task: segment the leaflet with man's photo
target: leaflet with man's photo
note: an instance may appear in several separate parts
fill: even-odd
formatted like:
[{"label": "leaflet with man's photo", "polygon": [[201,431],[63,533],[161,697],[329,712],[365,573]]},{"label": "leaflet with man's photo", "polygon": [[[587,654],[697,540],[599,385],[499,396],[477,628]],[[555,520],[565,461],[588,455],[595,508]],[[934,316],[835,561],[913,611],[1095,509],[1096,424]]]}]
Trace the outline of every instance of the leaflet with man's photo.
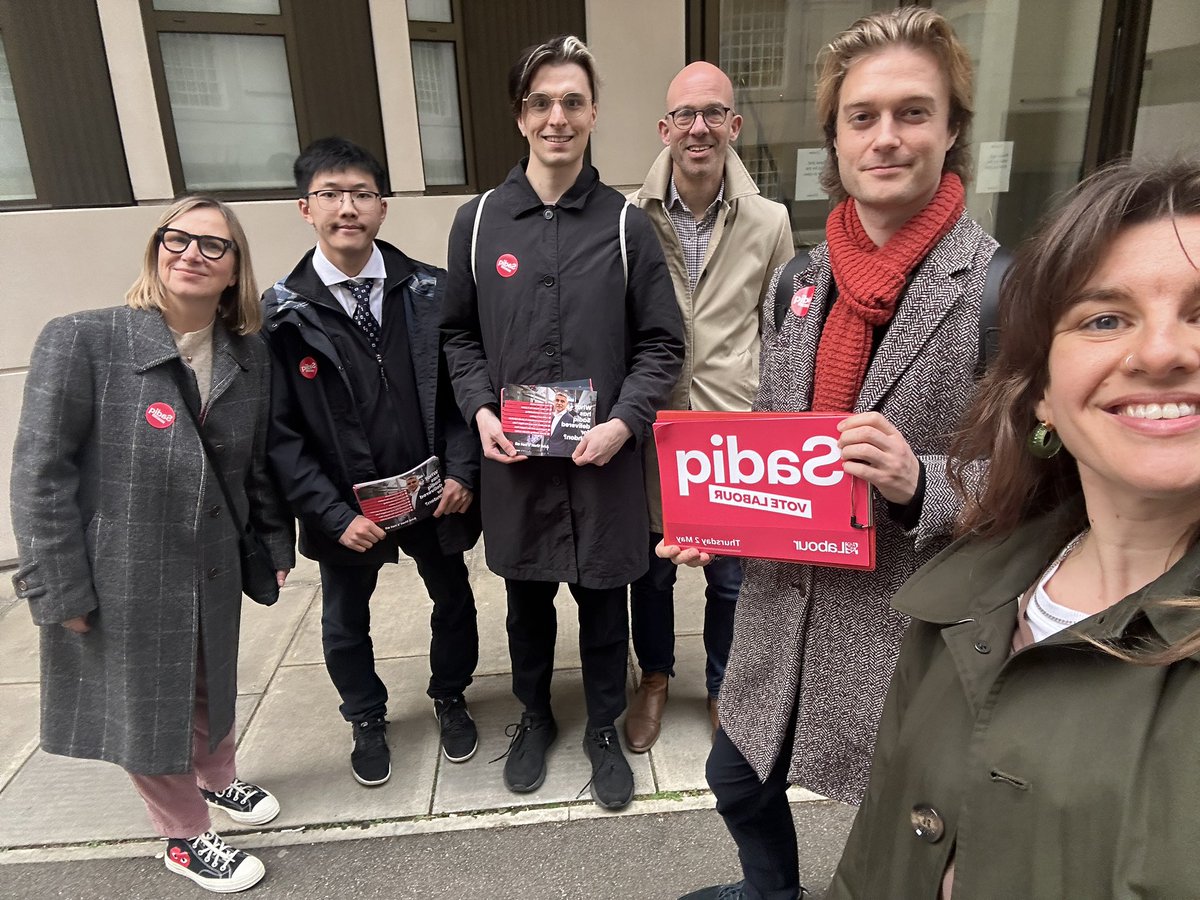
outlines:
[{"label": "leaflet with man's photo", "polygon": [[594,426],[596,395],[590,379],[535,385],[504,385],[501,399],[501,424],[506,436],[512,441],[518,453],[528,456],[571,457],[578,446],[584,434]]},{"label": "leaflet with man's photo", "polygon": [[437,456],[432,456],[418,466],[399,475],[353,485],[362,514],[386,531],[393,531],[432,516],[442,497],[443,485]]}]

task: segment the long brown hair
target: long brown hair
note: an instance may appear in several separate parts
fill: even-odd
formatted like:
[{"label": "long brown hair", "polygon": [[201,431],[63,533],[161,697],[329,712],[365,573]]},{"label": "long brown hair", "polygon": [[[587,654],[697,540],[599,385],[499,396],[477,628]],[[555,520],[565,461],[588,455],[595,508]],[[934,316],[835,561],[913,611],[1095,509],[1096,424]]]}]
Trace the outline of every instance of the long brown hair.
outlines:
[{"label": "long brown hair", "polygon": [[[999,320],[1001,328],[999,348],[958,433],[952,438],[950,477],[965,503],[959,523],[960,533],[982,538],[1005,538],[1023,523],[1064,505],[1081,490],[1077,464],[1066,447],[1050,460],[1035,458],[1027,449],[1026,440],[1036,421],[1034,410],[1048,383],[1048,359],[1055,326],[1074,303],[1118,234],[1131,225],[1200,214],[1200,160],[1177,158],[1170,161],[1122,161],[1102,169],[1083,181],[1018,251],[1000,290]],[[1172,662],[1200,651],[1199,631],[1172,645],[1131,652],[1105,645],[1101,647],[1121,659],[1155,665]],[[1076,533],[1088,526],[1083,504],[1074,504],[1076,521],[1064,524]],[[982,484],[975,474],[977,460],[989,459],[988,473]],[[1196,597],[1164,601],[1176,605],[1200,605]]]}]

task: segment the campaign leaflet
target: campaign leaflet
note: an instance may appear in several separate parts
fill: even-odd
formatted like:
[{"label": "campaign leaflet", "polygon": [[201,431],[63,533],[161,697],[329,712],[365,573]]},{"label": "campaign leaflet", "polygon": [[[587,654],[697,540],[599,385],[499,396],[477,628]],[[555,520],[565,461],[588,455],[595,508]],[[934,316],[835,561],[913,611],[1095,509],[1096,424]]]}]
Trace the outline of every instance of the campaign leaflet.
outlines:
[{"label": "campaign leaflet", "polygon": [[512,441],[518,453],[528,456],[571,457],[584,434],[594,426],[596,394],[589,379],[535,385],[505,385],[502,391],[501,406],[501,424],[506,436]]},{"label": "campaign leaflet", "polygon": [[661,411],[653,428],[661,476],[665,543],[721,555],[762,558],[826,566],[873,569],[875,564],[875,536],[870,485],[843,472],[836,426],[846,414],[802,413],[735,413]]},{"label": "campaign leaflet", "polygon": [[386,531],[392,531],[432,516],[441,499],[443,484],[437,456],[432,456],[416,467],[399,475],[353,485],[362,514]]}]

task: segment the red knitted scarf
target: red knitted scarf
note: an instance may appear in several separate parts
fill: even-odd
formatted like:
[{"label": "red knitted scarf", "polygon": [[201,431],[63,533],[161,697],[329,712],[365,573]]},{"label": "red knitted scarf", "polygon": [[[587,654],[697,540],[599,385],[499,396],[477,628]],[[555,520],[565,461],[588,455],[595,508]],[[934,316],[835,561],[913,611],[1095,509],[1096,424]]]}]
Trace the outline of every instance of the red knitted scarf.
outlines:
[{"label": "red knitted scarf", "polygon": [[839,294],[827,317],[818,346],[811,411],[851,412],[861,389],[872,354],[873,329],[891,321],[910,272],[926,257],[937,242],[949,232],[964,211],[965,191],[958,175],[946,172],[932,200],[881,247],[877,247],[864,230],[852,197],[842,201],[829,213],[826,228],[832,270]]}]

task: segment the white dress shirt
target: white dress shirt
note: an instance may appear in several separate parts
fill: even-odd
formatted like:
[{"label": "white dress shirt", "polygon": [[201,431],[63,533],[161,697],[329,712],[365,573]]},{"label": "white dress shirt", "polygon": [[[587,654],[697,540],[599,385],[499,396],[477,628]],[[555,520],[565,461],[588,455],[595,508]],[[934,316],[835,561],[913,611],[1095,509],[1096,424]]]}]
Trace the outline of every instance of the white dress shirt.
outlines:
[{"label": "white dress shirt", "polygon": [[373,245],[372,255],[361,271],[354,276],[350,276],[340,271],[323,253],[318,243],[313,256],[313,266],[317,275],[339,303],[348,315],[352,317],[356,302],[344,282],[351,279],[358,281],[367,278],[374,279],[369,298],[369,308],[376,321],[382,326],[383,322],[382,307],[384,282],[386,278],[386,269],[383,257],[377,245]]}]

